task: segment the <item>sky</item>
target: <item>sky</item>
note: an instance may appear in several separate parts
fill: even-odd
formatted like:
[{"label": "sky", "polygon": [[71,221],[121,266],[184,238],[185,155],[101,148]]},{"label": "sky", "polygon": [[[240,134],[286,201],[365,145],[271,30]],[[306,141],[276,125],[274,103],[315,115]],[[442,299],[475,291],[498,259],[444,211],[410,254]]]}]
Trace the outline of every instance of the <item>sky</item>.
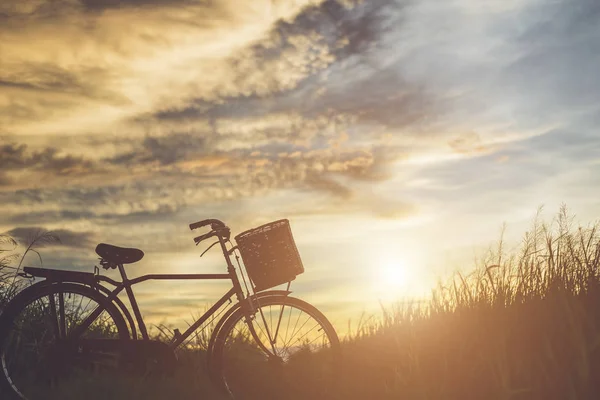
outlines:
[{"label": "sky", "polygon": [[[322,308],[338,326],[396,300],[425,297],[438,280],[457,269],[470,270],[477,255],[497,239],[505,223],[507,239],[517,242],[542,204],[549,219],[564,202],[582,222],[596,221],[600,207],[600,3],[595,0],[425,0],[335,1],[57,0],[3,0],[0,4],[0,230],[22,240],[37,228],[57,231],[62,243],[42,249],[43,267],[92,270],[98,259],[93,250],[99,241],[145,250],[145,259],[126,268],[131,277],[149,273],[224,273],[218,251],[200,258],[187,224],[206,218],[218,218],[229,224],[234,234],[279,218],[289,218],[306,270],[292,285],[294,294]],[[226,283],[152,282],[135,287],[144,316],[152,323],[184,324],[227,289]],[[38,265],[34,256],[26,264]]]}]

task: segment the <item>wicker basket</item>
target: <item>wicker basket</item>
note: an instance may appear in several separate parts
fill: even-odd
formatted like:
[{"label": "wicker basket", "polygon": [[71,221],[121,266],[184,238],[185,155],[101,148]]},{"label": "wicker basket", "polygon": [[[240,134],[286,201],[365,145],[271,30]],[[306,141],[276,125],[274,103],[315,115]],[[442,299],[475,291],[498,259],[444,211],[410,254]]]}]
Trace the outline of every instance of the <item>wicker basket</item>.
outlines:
[{"label": "wicker basket", "polygon": [[266,224],[239,234],[235,238],[245,266],[255,291],[260,291],[294,280],[296,276],[304,272],[304,268],[298,251],[294,241],[288,219],[283,219]]}]

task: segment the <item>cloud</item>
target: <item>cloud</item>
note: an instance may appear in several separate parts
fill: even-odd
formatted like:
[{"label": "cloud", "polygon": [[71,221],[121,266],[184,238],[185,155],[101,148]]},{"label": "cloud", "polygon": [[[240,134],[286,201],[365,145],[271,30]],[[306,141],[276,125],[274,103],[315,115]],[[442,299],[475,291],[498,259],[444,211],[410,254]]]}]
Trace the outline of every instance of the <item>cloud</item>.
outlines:
[{"label": "cloud", "polygon": [[[272,151],[260,151],[250,150],[238,151],[219,157],[191,152],[182,158],[171,158],[163,165],[160,157],[154,161],[159,169],[145,172],[144,164],[125,164],[115,167],[129,176],[124,183],[111,182],[111,175],[107,173],[101,185],[85,185],[48,186],[44,188],[32,188],[0,193],[0,211],[3,225],[43,224],[81,228],[130,226],[134,228],[140,224],[189,223],[189,215],[201,205],[208,207],[255,198],[290,189],[315,195],[324,194],[322,211],[339,209],[358,213],[365,206],[383,210],[388,202],[373,195],[367,202],[360,193],[364,191],[363,185],[381,182],[386,179],[386,168],[394,157],[394,153],[383,149],[361,150],[350,150]],[[380,216],[398,217],[396,212],[387,211]],[[139,168],[139,172],[131,172],[132,167]],[[289,203],[293,209],[294,199]]]},{"label": "cloud", "polygon": [[304,182],[309,188],[330,193],[336,196],[346,199],[350,198],[352,194],[352,190],[336,181],[331,177],[324,174],[318,174],[313,172],[309,172],[304,180]]},{"label": "cloud", "polygon": [[[500,128],[488,129],[489,121],[473,130],[468,125],[485,119],[482,113],[474,119],[465,118],[458,135],[452,128],[458,119],[439,106],[447,91],[465,89],[457,104],[476,94],[467,69],[462,68],[462,50],[482,39],[476,35],[459,45],[459,52],[440,53],[430,31],[414,30],[426,6],[402,1],[365,2],[352,5],[330,1],[273,13],[272,22],[243,39],[236,35],[211,57],[201,45],[194,54],[186,34],[195,39],[230,24],[243,30],[248,21],[224,2],[220,7],[181,1],[179,15],[166,1],[132,1],[119,8],[110,2],[66,3],[58,16],[41,7],[25,14],[27,28],[38,35],[40,27],[29,26],[30,18],[42,18],[56,30],[59,22],[77,16],[98,22],[74,48],[90,44],[98,53],[83,58],[27,59],[13,55],[2,81],[11,94],[8,108],[28,107],[22,92],[43,93],[44,104],[30,108],[41,115],[65,117],[54,127],[64,126],[72,113],[85,121],[76,131],[83,139],[71,141],[84,146],[73,153],[47,146],[4,145],[0,159],[12,172],[3,179],[6,188],[28,189],[28,184],[14,178],[25,170],[38,176],[33,181],[44,199],[83,214],[83,202],[90,204],[96,217],[154,212],[162,208],[183,209],[198,201],[218,201],[246,196],[259,196],[271,190],[294,188],[327,193],[334,198],[351,199],[361,183],[381,183],[394,176],[397,161],[431,147],[449,147],[466,156],[481,149],[499,149],[490,145],[491,136],[508,134]],[[448,5],[439,10],[461,18],[443,20],[450,41],[481,27],[461,23],[468,14],[457,5]],[[120,47],[106,28],[120,25],[133,10],[150,33],[144,37],[136,27]],[[200,11],[223,18],[214,24],[185,25]],[[427,80],[415,75],[412,69],[438,55],[446,69],[430,61]],[[100,105],[105,112],[88,119],[76,109],[81,106],[91,111]],[[119,130],[120,136],[86,134],[87,129]],[[516,48],[529,40],[511,38],[503,48]],[[440,84],[455,74],[465,76],[450,85]],[[77,193],[95,194],[102,200],[82,199]],[[144,76],[157,84],[151,88],[141,81]],[[19,202],[26,198],[27,190],[18,192]],[[69,175],[68,182],[49,175]],[[193,188],[201,188],[203,194],[189,194]],[[507,63],[505,59],[494,68],[500,71]],[[488,20],[506,20],[499,13]],[[510,128],[520,136],[517,122]],[[166,81],[161,80],[166,70],[171,67]],[[494,102],[503,91],[494,90]],[[64,100],[58,110],[46,112]],[[416,34],[416,44],[406,40]],[[157,31],[165,32],[163,39],[156,36]],[[50,186],[68,185],[56,191]],[[208,67],[214,74],[203,76]],[[136,65],[139,76],[132,76]]]},{"label": "cloud", "polygon": [[200,5],[203,3],[198,0],[123,0],[80,0],[81,5],[87,10],[96,11],[103,11],[109,9],[116,9],[126,7],[145,7],[176,6],[195,5]]},{"label": "cloud", "polygon": [[42,246],[47,247],[53,247],[58,246],[76,248],[86,248],[95,246],[95,235],[90,232],[78,232],[65,229],[48,230],[40,227],[18,227],[5,232],[19,243],[26,245],[32,242],[35,238],[49,234],[59,239],[57,240],[51,240],[38,243],[38,247]]},{"label": "cloud", "polygon": [[[237,73],[226,60],[263,36],[271,21],[291,17],[301,9],[303,2],[285,1],[274,5],[255,3],[241,5],[237,2],[206,3],[202,2],[130,1],[117,8],[114,2],[39,1],[26,3],[11,1],[0,8],[2,22],[0,32],[3,37],[0,49],[3,55],[0,77],[0,107],[9,112],[0,113],[3,134],[20,134],[68,132],[75,134],[100,133],[138,113],[148,112],[158,105],[178,103],[196,93],[212,93],[236,89],[230,84]],[[258,88],[262,83],[251,77],[249,85]],[[133,17],[137,24],[129,24]]]},{"label": "cloud", "polygon": [[449,145],[455,152],[464,154],[481,153],[488,151],[489,147],[483,144],[480,135],[475,132],[469,132],[460,135],[457,137],[449,141]]},{"label": "cloud", "polygon": [[0,168],[4,171],[17,170],[30,168],[53,172],[57,174],[64,175],[88,172],[94,168],[94,163],[88,160],[82,158],[69,155],[60,155],[57,149],[49,147],[39,151],[28,152],[26,145],[7,144],[0,146]]},{"label": "cloud", "polygon": [[141,146],[137,145],[131,152],[120,154],[109,161],[118,164],[142,164],[152,162],[157,162],[162,165],[168,165],[183,161],[190,155],[197,157],[209,153],[207,147],[207,139],[198,134],[180,133],[173,134],[161,137],[155,137],[149,136],[143,139]]},{"label": "cloud", "polygon": [[404,22],[408,1],[365,2],[351,7],[336,1],[326,1],[320,4],[307,7],[292,20],[282,20],[276,23],[267,36],[236,56],[227,60],[226,68],[231,68],[233,79],[216,88],[210,95],[190,99],[178,107],[160,110],[152,117],[164,121],[200,119],[211,121],[226,118],[235,120],[266,115],[291,115],[295,113],[308,120],[354,113],[358,118],[390,126],[401,126],[412,123],[425,112],[427,103],[421,88],[415,87],[403,80],[395,63],[382,63],[381,55],[394,49],[380,46],[381,38]]},{"label": "cloud", "polygon": [[14,179],[10,178],[6,172],[0,172],[0,187],[12,185],[14,181],[12,180]]}]

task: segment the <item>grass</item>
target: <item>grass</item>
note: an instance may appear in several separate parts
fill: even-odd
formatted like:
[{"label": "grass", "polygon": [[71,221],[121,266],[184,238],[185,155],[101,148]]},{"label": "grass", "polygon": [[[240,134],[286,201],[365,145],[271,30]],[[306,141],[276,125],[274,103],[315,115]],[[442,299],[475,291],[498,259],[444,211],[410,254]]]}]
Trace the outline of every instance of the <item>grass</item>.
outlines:
[{"label": "grass", "polygon": [[536,219],[532,228],[524,237],[521,247],[514,254],[505,254],[503,241],[467,276],[458,274],[449,282],[436,288],[432,301],[426,306],[409,306],[384,311],[382,320],[378,325],[367,327],[345,343],[348,382],[370,382],[347,386],[347,398],[366,396],[373,398],[442,399],[583,399],[599,397],[600,359],[600,241],[598,225],[573,228],[572,221],[564,208],[550,226]]},{"label": "grass", "polygon": [[[430,303],[407,303],[383,310],[380,316],[343,340],[344,361],[340,369],[340,379],[329,385],[328,395],[320,398],[350,399],[600,399],[600,229],[598,225],[576,226],[564,207],[553,221],[544,224],[538,216],[517,250],[508,253],[503,239],[479,261],[470,275],[458,274],[436,288]],[[77,395],[77,388],[73,388],[62,398],[113,399],[219,399],[223,397],[209,384],[201,350],[182,353],[181,365],[172,377],[150,381],[137,377],[119,377],[109,382],[95,381],[94,396]],[[316,360],[309,358],[305,360],[307,369]],[[303,398],[291,395],[280,398]]]},{"label": "grass", "polygon": [[171,376],[157,377],[144,377],[139,375],[118,373],[101,374],[92,378],[88,377],[83,378],[75,383],[62,386],[50,397],[44,395],[40,398],[51,400],[104,400],[108,399],[147,400],[153,399],[172,400],[187,400],[210,399],[219,400],[227,398],[211,384],[205,369],[204,355],[196,352],[188,352],[180,356],[178,366]]}]

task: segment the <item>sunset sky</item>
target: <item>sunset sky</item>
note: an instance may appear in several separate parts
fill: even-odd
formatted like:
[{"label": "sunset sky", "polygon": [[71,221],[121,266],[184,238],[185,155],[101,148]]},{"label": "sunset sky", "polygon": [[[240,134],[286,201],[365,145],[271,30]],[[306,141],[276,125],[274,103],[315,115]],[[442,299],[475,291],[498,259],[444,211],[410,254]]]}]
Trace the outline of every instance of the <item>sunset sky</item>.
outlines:
[{"label": "sunset sky", "polygon": [[[503,223],[507,224],[507,238],[516,244],[541,204],[549,219],[563,202],[584,222],[597,220],[600,210],[600,3],[596,0],[493,0],[347,1],[44,0],[1,0],[0,5],[0,231],[23,239],[33,227],[57,230],[63,244],[42,251],[45,267],[91,270],[98,259],[93,250],[99,241],[143,249],[147,256],[127,269],[129,274],[225,271],[216,251],[200,260],[187,224],[210,216],[226,221],[235,233],[280,218],[289,218],[307,271],[293,284],[294,293],[323,309],[338,325],[396,299],[426,296],[437,280],[458,268],[471,269],[475,257],[498,238]],[[182,323],[227,289],[225,283],[163,283],[144,283],[136,289],[142,310],[151,322]],[[40,263],[34,256],[26,263]]]}]

